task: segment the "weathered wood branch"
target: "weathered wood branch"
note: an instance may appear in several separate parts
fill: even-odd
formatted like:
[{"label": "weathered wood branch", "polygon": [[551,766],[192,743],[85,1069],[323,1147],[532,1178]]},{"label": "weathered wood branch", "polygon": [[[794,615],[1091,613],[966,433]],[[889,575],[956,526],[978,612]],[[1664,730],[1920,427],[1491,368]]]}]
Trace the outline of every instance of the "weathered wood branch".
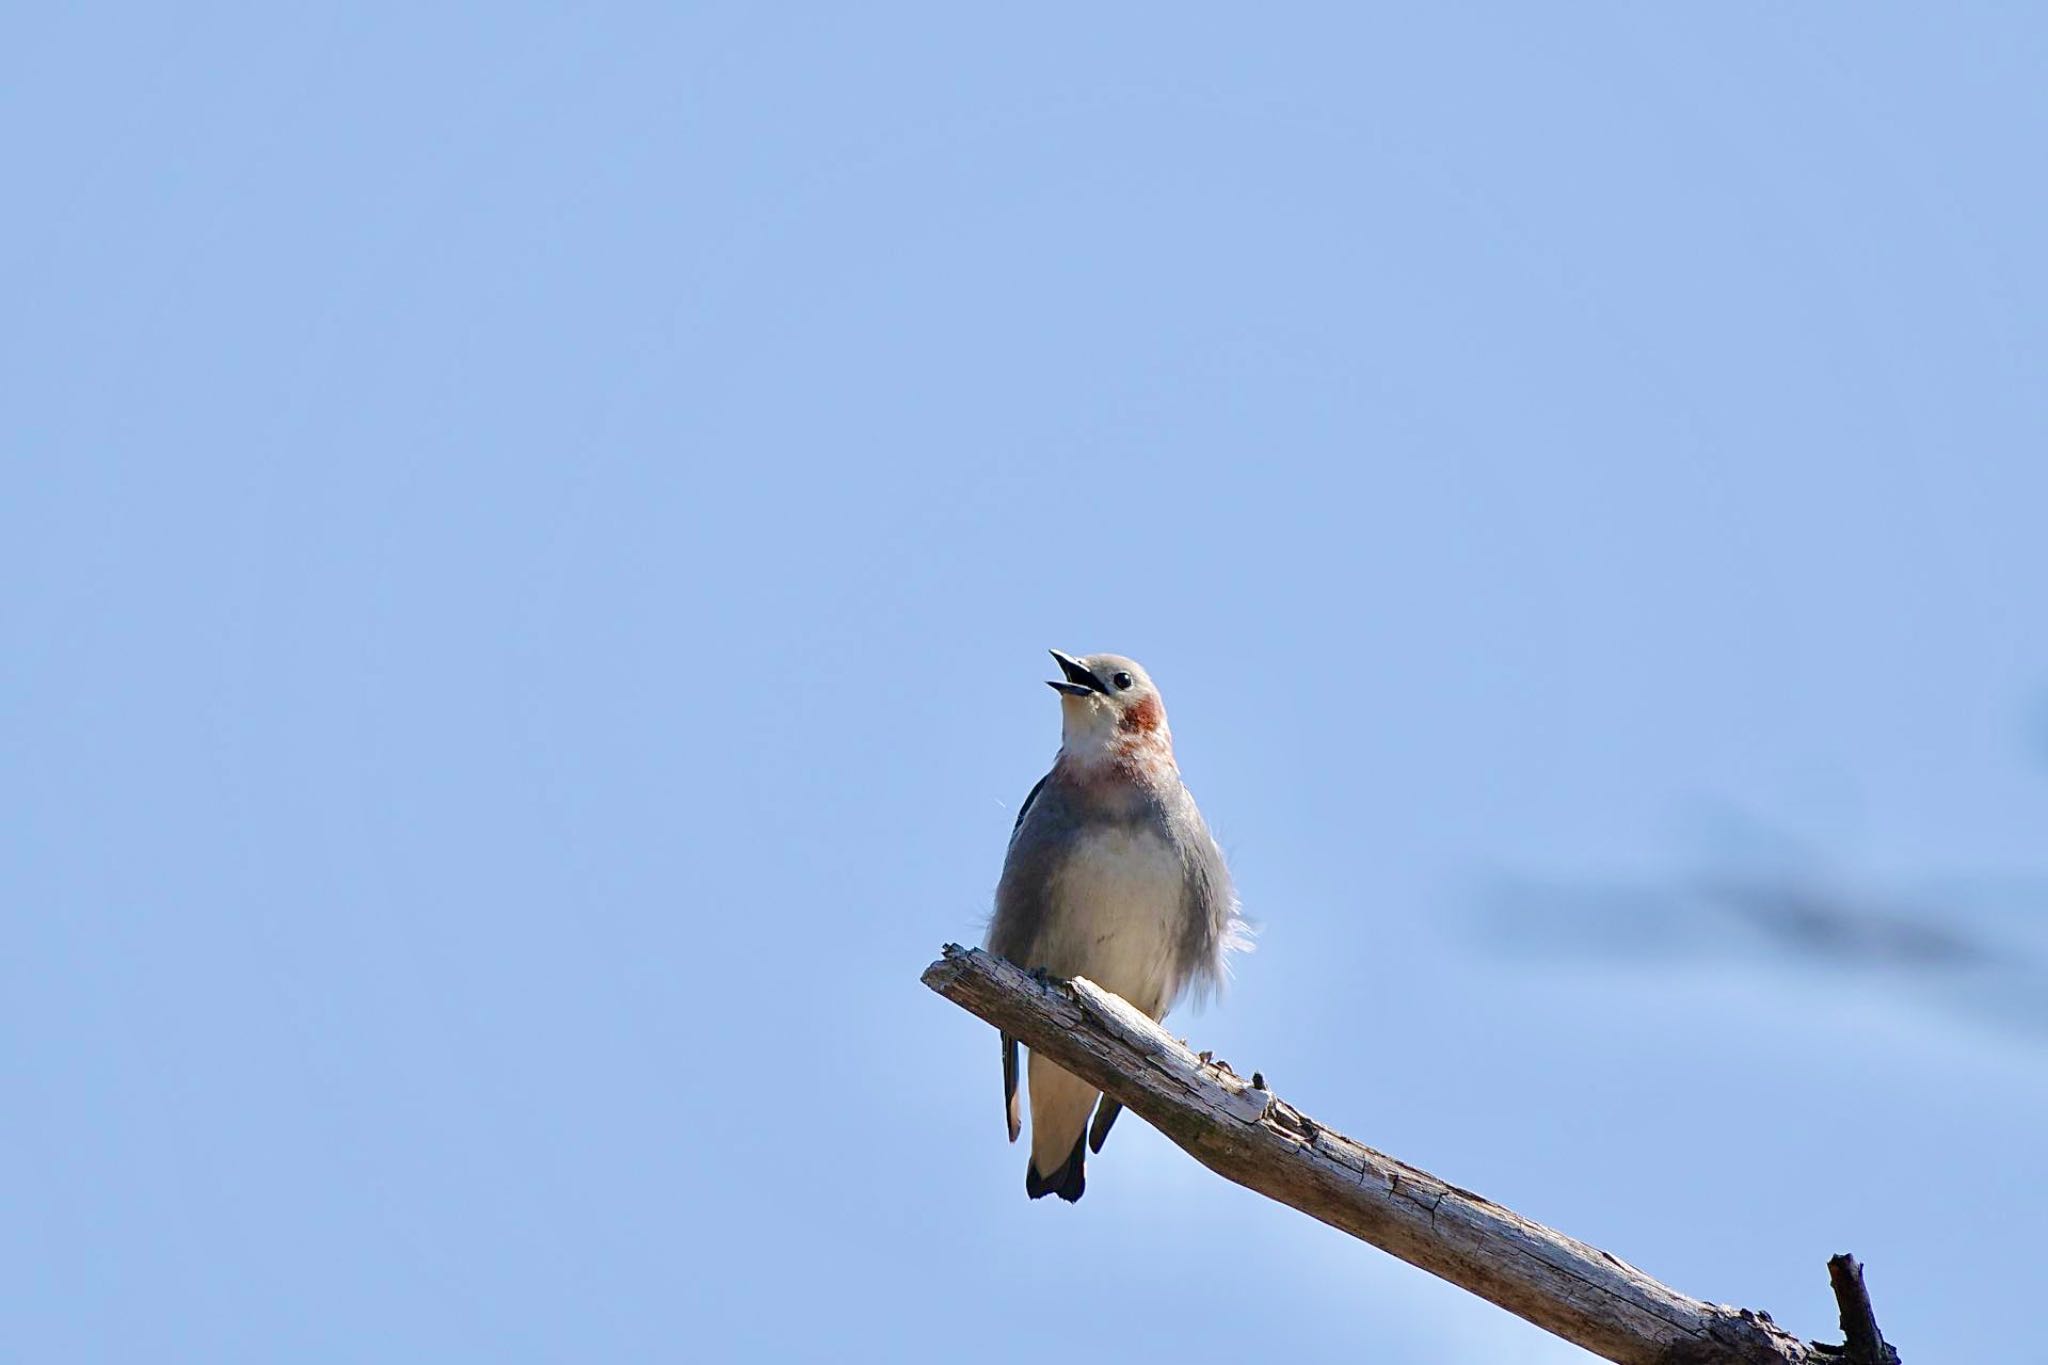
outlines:
[{"label": "weathered wood branch", "polygon": [[1828,1262],[1831,1284],[1837,1299],[1840,1323],[1846,1342],[1834,1358],[1852,1365],[1898,1365],[1898,1354],[1884,1340],[1878,1328],[1863,1277],[1863,1267],[1850,1255],[1845,1253],[1831,1257]]},{"label": "weathered wood branch", "polygon": [[981,950],[950,945],[922,976],[930,988],[1101,1089],[1218,1174],[1343,1230],[1614,1362],[1637,1365],[1897,1365],[1877,1334],[1863,1295],[1857,1325],[1849,1322],[1862,1283],[1858,1266],[1847,1298],[1837,1283],[1847,1346],[1800,1342],[1763,1313],[1691,1299],[1609,1254],[1336,1133],[1274,1096],[1258,1075],[1241,1079],[1224,1063],[1196,1055],[1127,1002],[1083,979],[1047,982]]}]

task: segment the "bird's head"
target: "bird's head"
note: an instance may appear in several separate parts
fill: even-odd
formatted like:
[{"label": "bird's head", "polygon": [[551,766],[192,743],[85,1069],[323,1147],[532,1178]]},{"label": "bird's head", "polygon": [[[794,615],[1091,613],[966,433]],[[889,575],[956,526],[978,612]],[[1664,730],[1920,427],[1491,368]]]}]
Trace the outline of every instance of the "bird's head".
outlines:
[{"label": "bird's head", "polygon": [[1162,758],[1171,765],[1171,738],[1160,694],[1145,670],[1132,659],[1110,653],[1077,657],[1051,650],[1064,678],[1047,683],[1060,694],[1063,717],[1062,752],[1089,767],[1104,761],[1129,761]]}]

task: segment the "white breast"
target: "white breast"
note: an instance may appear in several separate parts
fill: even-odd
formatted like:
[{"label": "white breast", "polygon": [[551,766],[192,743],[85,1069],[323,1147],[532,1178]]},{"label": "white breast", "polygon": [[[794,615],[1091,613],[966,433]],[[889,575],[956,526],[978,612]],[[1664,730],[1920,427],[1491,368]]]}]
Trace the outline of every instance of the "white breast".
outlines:
[{"label": "white breast", "polygon": [[1172,980],[1175,942],[1183,910],[1184,869],[1176,849],[1155,831],[1141,827],[1100,829],[1081,836],[1055,876],[1047,934],[1042,944],[1047,968],[1056,976],[1082,975],[1157,1017],[1170,1003],[1178,983]]}]

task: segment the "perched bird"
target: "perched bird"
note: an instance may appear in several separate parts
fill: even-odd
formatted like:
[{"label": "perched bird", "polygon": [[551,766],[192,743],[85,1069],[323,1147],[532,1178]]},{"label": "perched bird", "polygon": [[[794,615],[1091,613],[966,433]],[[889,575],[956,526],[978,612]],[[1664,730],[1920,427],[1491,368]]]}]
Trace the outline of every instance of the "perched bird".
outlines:
[{"label": "perched bird", "polygon": [[[1189,988],[1212,988],[1224,978],[1226,951],[1248,945],[1225,860],[1178,772],[1162,699],[1147,673],[1133,660],[1107,653],[1076,658],[1053,650],[1063,678],[1049,683],[1061,696],[1063,742],[1051,770],[1031,789],[1013,827],[985,946],[1019,966],[1060,977],[1084,976],[1159,1020]],[[1087,1084],[1034,1053],[1028,1062],[1032,1137],[1025,1189],[1032,1200],[1051,1194],[1076,1202],[1085,1190],[1084,1143],[1098,1153],[1120,1106]],[[1017,1041],[1003,1034],[1003,1076],[1009,1139],[1019,1138]]]}]

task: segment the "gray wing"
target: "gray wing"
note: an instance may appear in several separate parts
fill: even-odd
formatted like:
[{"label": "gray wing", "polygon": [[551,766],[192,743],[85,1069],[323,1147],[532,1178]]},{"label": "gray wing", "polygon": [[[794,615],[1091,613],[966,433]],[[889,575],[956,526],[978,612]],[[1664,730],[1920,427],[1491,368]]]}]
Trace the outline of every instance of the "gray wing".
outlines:
[{"label": "gray wing", "polygon": [[1224,953],[1233,940],[1233,927],[1238,919],[1238,902],[1224,856],[1190,797],[1175,817],[1176,841],[1180,844],[1184,867],[1182,931],[1177,949],[1177,988],[1193,987],[1198,996],[1218,986],[1224,977]]},{"label": "gray wing", "polygon": [[1067,841],[1064,837],[1072,818],[1060,785],[1051,783],[1050,772],[1034,785],[1020,810],[1011,835],[987,938],[989,950],[1026,969],[1041,965],[1033,956],[1048,916],[1048,894]]},{"label": "gray wing", "polygon": [[1039,779],[1029,791],[1020,808],[1013,826],[1012,836],[1014,840],[1016,833],[1022,826],[1050,775],[1049,771]]},{"label": "gray wing", "polygon": [[1006,1123],[1008,1139],[1011,1143],[1017,1142],[1021,1132],[1021,1121],[1018,1094],[1019,1068],[1017,1039],[1004,1032],[1001,1036],[1003,1060],[1003,1077]]},{"label": "gray wing", "polygon": [[[1042,899],[1044,878],[1033,879],[1031,868],[1043,860],[1031,857],[1023,867],[1018,866],[1018,843],[1026,822],[1038,807],[1039,799],[1051,774],[1045,774],[1034,784],[1021,805],[1012,830],[1009,853],[997,895],[997,909],[988,932],[988,949],[1007,959],[1026,966],[1044,918]],[[1016,1142],[1022,1132],[1018,1088],[1020,1073],[1017,1040],[1006,1033],[1001,1035],[1005,1116],[1009,1141]]]}]

